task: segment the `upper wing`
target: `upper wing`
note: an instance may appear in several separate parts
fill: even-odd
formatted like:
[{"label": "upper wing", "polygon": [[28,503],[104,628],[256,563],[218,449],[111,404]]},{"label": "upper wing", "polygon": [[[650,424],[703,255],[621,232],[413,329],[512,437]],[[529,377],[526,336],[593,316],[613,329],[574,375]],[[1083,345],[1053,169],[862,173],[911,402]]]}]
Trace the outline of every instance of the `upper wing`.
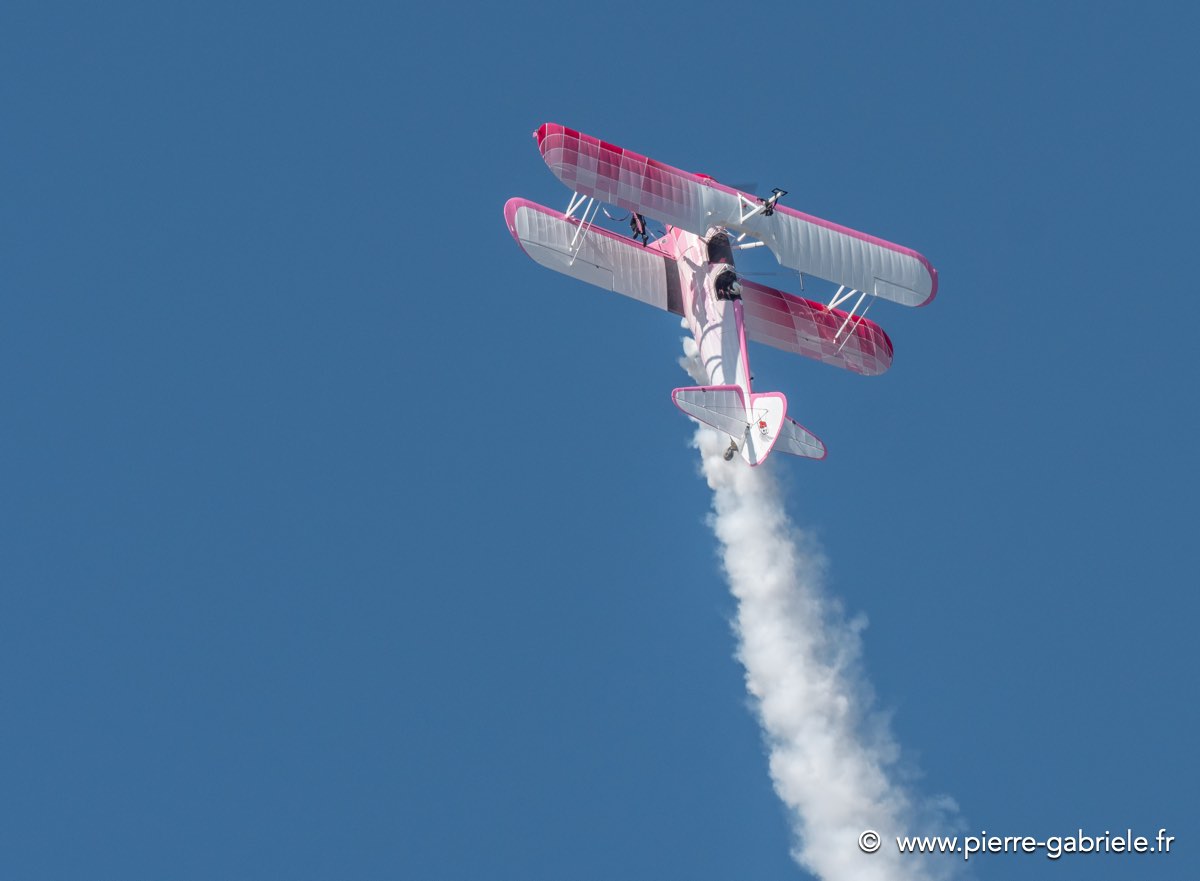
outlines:
[{"label": "upper wing", "polygon": [[674,258],[666,256],[652,244],[646,247],[608,231],[593,226],[575,241],[579,232],[579,219],[565,219],[560,212],[523,199],[513,198],[506,203],[504,211],[509,230],[525,252],[543,266],[677,314],[683,315],[679,275]]},{"label": "upper wing", "polygon": [[892,366],[893,346],[886,333],[875,323],[857,316],[846,323],[848,313],[836,309],[830,310],[825,305],[742,279],[741,288],[746,338],[865,375],[878,375]]},{"label": "upper wing", "polygon": [[937,273],[926,258],[912,250],[780,205],[769,215],[744,216],[762,200],[702,176],[678,169],[554,123],[545,123],[535,133],[543,157],[556,176],[571,189],[702,235],[712,226],[722,226],[760,238],[770,247],[782,265],[905,305],[918,306],[931,302],[937,291]]}]

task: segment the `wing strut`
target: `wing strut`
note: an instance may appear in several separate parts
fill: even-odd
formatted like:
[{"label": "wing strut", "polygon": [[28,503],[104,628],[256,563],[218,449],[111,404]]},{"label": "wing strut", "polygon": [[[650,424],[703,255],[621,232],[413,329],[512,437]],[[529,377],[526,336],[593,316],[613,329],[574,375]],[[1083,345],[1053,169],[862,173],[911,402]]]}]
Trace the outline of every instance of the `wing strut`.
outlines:
[{"label": "wing strut", "polygon": [[564,219],[570,218],[579,207],[583,206],[582,216],[578,221],[578,226],[567,251],[571,254],[571,260],[569,265],[573,265],[587,235],[601,207],[601,203],[591,197],[575,192],[564,215]]},{"label": "wing strut", "polygon": [[[833,337],[835,342],[841,338],[843,333],[854,319],[858,309],[868,295],[865,291],[860,291],[853,289],[847,290],[843,284],[834,295],[827,307],[827,311],[832,311],[840,305],[846,302],[857,293],[860,295]],[[865,319],[867,313],[877,297],[872,295],[872,299],[864,310],[860,319]],[[838,348],[839,353],[853,332],[852,330],[841,343]]]},{"label": "wing strut", "polygon": [[[739,206],[739,224],[743,225],[752,218],[759,215],[771,216],[779,199],[788,193],[785,189],[774,188],[770,197],[766,199],[760,199],[758,204],[750,202],[739,190],[738,194]],[[744,231],[737,240],[739,242],[746,236]]]},{"label": "wing strut", "polygon": [[[854,317],[854,312],[862,300],[862,296],[853,308],[835,337],[835,341],[846,326]],[[877,298],[873,296],[871,300],[867,305],[859,319],[859,321],[865,320],[869,310]],[[853,330],[850,330],[842,341],[838,348],[839,354],[853,334]]]}]

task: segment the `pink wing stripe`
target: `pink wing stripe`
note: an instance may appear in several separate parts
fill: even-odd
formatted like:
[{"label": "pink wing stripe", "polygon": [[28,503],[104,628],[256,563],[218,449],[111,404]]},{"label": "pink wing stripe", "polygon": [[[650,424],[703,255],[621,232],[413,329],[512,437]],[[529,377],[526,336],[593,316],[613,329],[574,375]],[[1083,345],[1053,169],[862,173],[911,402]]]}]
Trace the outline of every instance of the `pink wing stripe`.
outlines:
[{"label": "pink wing stripe", "polygon": [[647,213],[659,219],[681,225],[679,221],[696,208],[694,188],[696,184],[712,186],[715,182],[658,162],[642,155],[554,123],[545,123],[534,133],[543,158],[554,173],[567,186],[626,209]]},{"label": "pink wing stripe", "polygon": [[836,335],[849,314],[841,310],[830,310],[823,304],[798,297],[742,279],[742,296],[746,334],[749,339],[864,375],[880,375],[892,365],[893,346],[886,333],[875,323],[855,315],[839,339]]}]

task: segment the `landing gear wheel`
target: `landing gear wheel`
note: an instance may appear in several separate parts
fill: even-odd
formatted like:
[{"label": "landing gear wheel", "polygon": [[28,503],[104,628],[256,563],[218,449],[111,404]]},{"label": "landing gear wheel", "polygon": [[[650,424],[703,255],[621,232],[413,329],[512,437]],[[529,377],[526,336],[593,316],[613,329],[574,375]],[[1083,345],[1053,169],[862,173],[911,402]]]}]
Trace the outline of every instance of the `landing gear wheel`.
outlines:
[{"label": "landing gear wheel", "polygon": [[731,441],[730,445],[723,455],[725,461],[731,461],[736,453],[738,452],[738,448],[735,442]]}]

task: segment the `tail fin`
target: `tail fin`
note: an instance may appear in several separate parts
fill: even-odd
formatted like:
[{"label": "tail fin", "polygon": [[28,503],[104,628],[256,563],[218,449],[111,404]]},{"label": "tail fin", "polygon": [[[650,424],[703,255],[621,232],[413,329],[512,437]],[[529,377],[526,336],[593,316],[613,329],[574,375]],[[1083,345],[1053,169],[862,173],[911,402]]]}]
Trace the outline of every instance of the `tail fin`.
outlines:
[{"label": "tail fin", "polygon": [[673,391],[672,398],[677,407],[690,416],[730,436],[744,459],[752,466],[762,464],[786,429],[786,398],[781,392],[751,394],[748,407],[742,389],[738,386],[679,387]]}]

